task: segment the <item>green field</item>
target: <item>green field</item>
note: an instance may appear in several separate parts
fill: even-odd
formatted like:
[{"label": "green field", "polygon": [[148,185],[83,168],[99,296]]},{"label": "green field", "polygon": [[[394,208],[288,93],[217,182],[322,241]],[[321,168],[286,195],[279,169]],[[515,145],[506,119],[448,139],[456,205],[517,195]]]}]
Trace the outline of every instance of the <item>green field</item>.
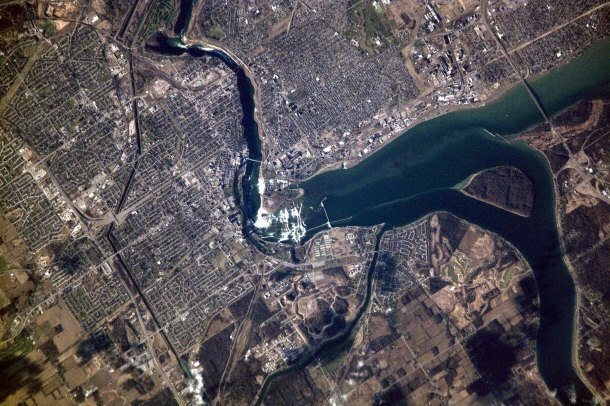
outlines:
[{"label": "green field", "polygon": [[144,26],[144,28],[140,34],[138,40],[139,44],[143,42],[156,32],[162,29],[172,29],[178,15],[179,9],[178,4],[176,0],[158,0],[149,14]]},{"label": "green field", "polygon": [[44,36],[47,37],[51,37],[57,34],[57,30],[54,23],[50,21],[45,21],[41,23],[40,22],[39,26],[43,31]]},{"label": "green field", "polygon": [[[346,39],[356,39],[359,43],[360,48],[367,53],[377,53],[387,48],[388,44],[392,42],[393,34],[390,28],[390,23],[384,13],[381,5],[373,6],[372,2],[363,0],[359,2],[350,2],[350,6],[348,14],[349,19],[353,24],[352,28],[345,32]],[[381,46],[375,44],[375,39],[379,39]]]},{"label": "green field", "polygon": [[218,40],[222,39],[225,35],[225,34],[221,27],[218,23],[214,22],[206,30],[205,34],[207,38]]},{"label": "green field", "polygon": [[503,275],[500,287],[504,289],[508,286],[515,271],[519,269],[519,266],[515,265],[513,265],[506,270]]},{"label": "green field", "polygon": [[6,260],[1,256],[0,257],[0,274],[2,274],[7,271],[7,267],[8,267]]},{"label": "green field", "polygon": [[350,19],[355,23],[362,27],[367,39],[371,39],[377,37],[384,38],[390,35],[389,31],[384,23],[385,17],[375,9],[371,2],[363,1],[350,10]]}]

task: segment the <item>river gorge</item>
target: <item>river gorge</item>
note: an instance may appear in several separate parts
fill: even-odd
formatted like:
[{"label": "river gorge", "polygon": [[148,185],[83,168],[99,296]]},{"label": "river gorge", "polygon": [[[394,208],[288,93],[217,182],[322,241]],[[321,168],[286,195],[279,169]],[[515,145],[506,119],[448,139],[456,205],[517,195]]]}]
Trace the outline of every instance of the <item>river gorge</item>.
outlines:
[{"label": "river gorge", "polygon": [[[543,154],[520,142],[509,143],[505,140],[543,122],[543,118],[523,86],[519,84],[486,106],[452,112],[414,126],[354,167],[320,174],[292,187],[302,189],[299,220],[306,229],[305,239],[328,226],[328,221],[333,226],[369,226],[385,223],[384,229],[406,225],[433,211],[446,211],[498,234],[519,249],[531,266],[535,275],[540,299],[540,324],[537,335],[537,359],[539,370],[549,389],[558,391],[558,397],[564,403],[569,403],[569,393],[576,393],[579,404],[591,398],[591,393],[575,372],[573,364],[573,334],[576,299],[574,282],[564,262],[557,228],[555,186],[548,162]],[[198,45],[188,46],[181,40],[186,27],[182,27],[179,38],[168,38],[157,51],[174,55],[187,53],[194,57],[209,56],[219,58],[236,74],[243,114],[242,123],[249,151],[238,177],[241,205],[246,224],[244,230],[251,241],[269,233],[256,227],[261,203],[259,192],[260,161],[263,157],[259,128],[255,119],[255,102],[253,85],[243,68],[225,52]],[[610,42],[607,38],[591,46],[583,55],[529,83],[549,116],[553,116],[580,100],[607,93],[610,80]],[[455,187],[475,173],[498,166],[512,166],[518,168],[532,180],[534,187],[534,206],[529,217],[519,216],[464,195]],[[347,338],[363,312],[370,296],[369,287],[365,304],[343,338]],[[260,395],[259,402],[273,377],[289,371],[279,371],[267,378]],[[327,344],[323,350],[341,345],[342,339]],[[369,284],[373,275],[369,270]]]}]

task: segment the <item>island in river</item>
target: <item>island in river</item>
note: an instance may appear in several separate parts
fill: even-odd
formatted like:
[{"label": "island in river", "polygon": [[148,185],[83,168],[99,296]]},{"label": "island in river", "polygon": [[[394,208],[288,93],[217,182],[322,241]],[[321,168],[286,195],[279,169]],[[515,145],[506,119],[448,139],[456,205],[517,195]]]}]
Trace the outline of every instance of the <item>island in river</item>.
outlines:
[{"label": "island in river", "polygon": [[499,167],[486,170],[473,176],[461,190],[467,195],[481,200],[522,216],[529,216],[534,203],[534,187],[530,179],[516,168],[512,167]]}]

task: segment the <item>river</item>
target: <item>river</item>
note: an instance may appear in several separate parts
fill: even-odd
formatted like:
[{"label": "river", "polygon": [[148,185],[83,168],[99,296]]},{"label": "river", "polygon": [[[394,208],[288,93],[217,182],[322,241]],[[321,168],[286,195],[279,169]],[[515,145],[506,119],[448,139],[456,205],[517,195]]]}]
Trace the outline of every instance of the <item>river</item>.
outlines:
[{"label": "river", "polygon": [[[433,211],[443,210],[497,233],[521,251],[533,269],[540,295],[540,323],[537,339],[537,359],[540,372],[549,388],[559,390],[558,395],[564,403],[568,403],[569,392],[574,389],[580,402],[590,398],[591,394],[575,373],[572,363],[572,348],[575,295],[574,283],[562,257],[555,216],[555,192],[553,178],[547,161],[543,154],[521,143],[508,143],[487,133],[484,129],[507,137],[524,131],[542,122],[543,118],[523,87],[518,86],[488,106],[450,113],[415,126],[386,146],[352,168],[323,173],[299,185],[305,192],[303,218],[311,235],[327,222],[320,203],[324,199],[324,207],[333,225],[368,226],[383,223],[393,226],[401,226],[412,222]],[[610,40],[606,39],[590,47],[585,54],[531,83],[548,114],[554,115],[580,100],[601,93],[607,94],[610,77]],[[501,165],[511,165],[520,169],[533,180],[535,191],[534,206],[531,215],[525,218],[468,197],[453,187],[476,172]]]},{"label": "river", "polygon": [[[579,403],[591,398],[591,394],[575,373],[572,363],[572,340],[575,305],[575,290],[573,281],[563,261],[555,218],[555,193],[553,180],[548,163],[543,155],[522,143],[509,143],[488,134],[485,130],[508,137],[526,130],[542,122],[542,118],[523,86],[518,85],[496,101],[486,106],[453,112],[415,126],[352,168],[323,173],[299,185],[304,191],[302,216],[309,230],[319,230],[327,221],[319,203],[323,201],[333,226],[342,225],[368,226],[385,223],[387,228],[408,224],[433,211],[444,210],[496,233],[509,241],[521,251],[533,269],[540,295],[540,323],[537,339],[537,357],[539,370],[549,389],[559,389],[558,396],[564,403],[569,403],[569,392],[576,392]],[[578,101],[602,92],[607,94],[610,77],[610,39],[605,39],[593,45],[581,56],[530,83],[548,115],[554,115]],[[257,190],[261,155],[261,145],[254,113],[253,85],[242,68],[225,53],[200,46],[186,46],[180,38],[169,38],[156,51],[174,55],[187,53],[195,57],[208,56],[219,58],[236,73],[243,112],[242,122],[249,152],[239,177],[241,183],[239,199],[246,218],[252,220],[256,217],[260,202]],[[534,206],[530,217],[522,217],[463,195],[453,187],[480,170],[509,164],[520,169],[532,179],[535,189]],[[259,402],[273,377],[288,371],[282,371],[267,377]],[[326,351],[333,346],[342,345],[340,340],[325,347]],[[175,31],[184,34],[185,27]]]}]

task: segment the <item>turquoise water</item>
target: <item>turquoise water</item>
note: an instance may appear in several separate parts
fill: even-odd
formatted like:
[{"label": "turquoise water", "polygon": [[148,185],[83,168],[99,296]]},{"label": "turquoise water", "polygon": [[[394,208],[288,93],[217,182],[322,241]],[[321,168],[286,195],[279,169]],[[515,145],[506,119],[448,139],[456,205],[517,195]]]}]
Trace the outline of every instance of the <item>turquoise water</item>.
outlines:
[{"label": "turquoise water", "polygon": [[[558,396],[566,403],[570,389],[575,388],[579,400],[590,398],[591,394],[575,373],[572,364],[572,339],[575,299],[574,283],[562,259],[555,219],[555,193],[551,171],[544,156],[522,143],[509,143],[488,134],[484,130],[508,136],[522,132],[542,122],[543,118],[523,87],[519,86],[489,105],[475,109],[453,112],[417,125],[354,167],[320,174],[299,185],[305,191],[303,216],[310,235],[324,225],[326,218],[320,204],[322,200],[333,225],[368,226],[383,223],[393,226],[408,224],[433,211],[444,210],[499,234],[517,247],[524,255],[532,267],[539,287],[541,320],[537,340],[538,367],[549,388],[559,390]],[[553,115],[586,97],[607,92],[610,75],[610,41],[606,39],[592,46],[584,55],[530,83],[548,114]],[[468,197],[452,188],[476,172],[501,165],[511,165],[520,169],[532,179],[535,189],[534,207],[530,217],[524,218]]]},{"label": "turquoise water", "polygon": [[[507,136],[521,132],[542,122],[541,115],[523,87],[518,86],[488,106],[451,113],[417,125],[353,168],[321,174],[300,185],[304,190],[304,219],[309,229],[323,226],[326,220],[320,206],[322,199],[333,225],[370,225],[386,223],[386,228],[407,224],[433,211],[444,210],[497,233],[515,245],[524,255],[532,267],[539,288],[541,321],[537,339],[538,367],[550,389],[559,389],[558,396],[567,404],[569,390],[575,389],[580,403],[592,396],[575,373],[572,364],[572,337],[575,301],[574,284],[562,260],[554,214],[555,200],[554,187],[549,167],[543,155],[522,144],[508,144],[487,134],[483,129]],[[540,99],[547,114],[552,115],[582,99],[598,92],[606,92],[610,76],[610,41],[606,39],[592,46],[584,55],[530,83]],[[511,165],[519,168],[532,179],[535,189],[535,199],[531,217],[524,218],[468,197],[451,188],[476,172],[500,165]],[[197,47],[185,47],[181,41],[169,42],[160,51],[168,53],[188,53],[195,57],[206,55],[219,57],[233,69],[240,80],[240,96],[244,113],[244,135],[248,143],[250,159],[261,159],[260,140],[256,123],[253,119],[254,101],[251,85],[241,70],[226,54],[215,51],[211,53]],[[242,182],[244,212],[249,219],[255,215],[259,204],[255,191],[260,166],[248,160]],[[272,375],[265,382],[265,390],[274,376],[289,372],[284,371]],[[182,35],[186,26],[175,28]],[[192,7],[192,3],[184,1],[185,6]],[[263,389],[259,402],[265,396]]]}]

